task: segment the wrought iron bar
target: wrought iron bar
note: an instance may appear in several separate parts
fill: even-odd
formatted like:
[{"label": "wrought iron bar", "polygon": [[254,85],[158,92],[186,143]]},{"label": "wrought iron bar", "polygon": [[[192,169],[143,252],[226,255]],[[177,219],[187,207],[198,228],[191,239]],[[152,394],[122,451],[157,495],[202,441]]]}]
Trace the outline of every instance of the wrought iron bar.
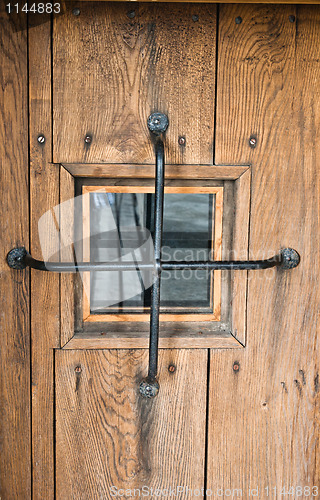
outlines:
[{"label": "wrought iron bar", "polygon": [[140,393],[144,396],[150,398],[156,396],[159,390],[157,378],[159,330],[161,270],[171,271],[188,269],[195,270],[256,270],[277,267],[284,269],[291,269],[299,265],[300,257],[297,251],[291,248],[284,248],[280,254],[266,260],[244,261],[161,261],[161,255],[163,220],[165,163],[164,145],[161,136],[166,130],[168,126],[167,116],[160,113],[154,113],[148,119],[148,128],[155,138],[156,173],[155,178],[154,234],[154,261],[149,263],[129,262],[47,262],[35,259],[30,255],[24,247],[14,248],[8,253],[7,260],[9,266],[14,269],[24,269],[28,267],[42,271],[46,271],[62,273],[92,271],[118,271],[149,270],[154,273],[152,288],[150,315],[149,367],[147,376],[140,384]]},{"label": "wrought iron bar", "polygon": [[[145,270],[155,271],[156,264],[152,263],[138,262],[80,262],[76,263],[72,262],[47,262],[35,259],[30,255],[24,247],[18,247],[10,251],[7,257],[7,261],[9,266],[14,269],[24,269],[28,267],[38,270],[62,273],[93,271],[122,271]],[[207,270],[211,271],[218,270],[256,270],[277,267],[284,269],[290,269],[296,267],[300,260],[299,255],[294,249],[288,248],[284,248],[279,254],[265,260],[233,261],[166,261],[158,263],[158,267],[162,270],[171,271],[188,269],[195,270]]]},{"label": "wrought iron bar", "polygon": [[156,163],[155,188],[154,223],[154,255],[155,263],[154,278],[152,286],[151,295],[150,322],[149,357],[149,366],[147,379],[142,380],[140,387],[140,393],[146,397],[153,397],[159,392],[159,385],[156,378],[157,374],[158,358],[159,326],[160,304],[161,265],[161,249],[162,243],[163,221],[164,189],[165,161],[163,140],[158,138],[155,145]]}]

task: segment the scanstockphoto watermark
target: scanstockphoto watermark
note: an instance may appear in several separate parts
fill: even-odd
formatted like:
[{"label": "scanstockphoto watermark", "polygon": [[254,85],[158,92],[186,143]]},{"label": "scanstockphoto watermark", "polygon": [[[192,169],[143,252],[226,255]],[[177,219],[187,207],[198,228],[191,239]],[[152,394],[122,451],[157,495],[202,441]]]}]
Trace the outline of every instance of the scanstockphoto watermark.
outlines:
[{"label": "scanstockphoto watermark", "polygon": [[149,498],[184,498],[188,497],[193,498],[267,498],[275,498],[279,496],[281,498],[309,498],[319,498],[319,487],[314,485],[305,485],[303,486],[295,484],[296,485],[278,486],[272,486],[268,485],[251,487],[245,489],[239,488],[224,488],[218,487],[213,489],[197,488],[193,488],[186,486],[181,486],[162,488],[155,488],[147,486],[132,489],[118,488],[115,486],[110,486],[110,496],[116,498]]},{"label": "scanstockphoto watermark", "polygon": [[[227,261],[245,261],[249,260],[247,248],[241,251],[231,250],[224,250],[222,259],[215,259],[214,250],[188,248],[190,249],[175,248],[173,249],[165,245],[162,247],[161,258],[163,262],[194,262],[222,260]],[[178,270],[162,271],[161,278],[163,281],[172,279],[173,278],[177,281],[200,281],[207,282],[213,272],[207,269],[193,270],[187,268],[182,270]],[[262,279],[264,282],[273,280],[278,268],[274,267],[260,272],[253,271],[245,274],[248,281]],[[273,258],[277,261],[280,251],[279,249],[269,249],[260,250],[257,258],[250,257],[254,260],[265,260]],[[239,270],[226,270],[221,272],[221,280],[229,282],[231,273],[242,273],[247,271]]]},{"label": "scanstockphoto watermark", "polygon": [[192,488],[188,486],[181,486],[161,488],[155,488],[147,486],[143,486],[140,488],[135,488],[131,489],[127,488],[118,488],[115,486],[110,486],[110,496],[116,498],[179,498],[183,497],[198,498],[210,497],[214,498],[219,497],[224,498],[228,497],[233,498],[239,498],[243,497],[243,493],[241,489],[230,489],[218,488],[214,490],[202,488]]}]

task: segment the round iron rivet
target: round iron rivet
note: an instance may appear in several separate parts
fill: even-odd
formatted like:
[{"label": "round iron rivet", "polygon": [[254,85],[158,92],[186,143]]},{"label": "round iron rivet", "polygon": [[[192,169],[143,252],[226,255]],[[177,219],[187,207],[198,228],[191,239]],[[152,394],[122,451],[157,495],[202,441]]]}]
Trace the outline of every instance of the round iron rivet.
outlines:
[{"label": "round iron rivet", "polygon": [[158,112],[154,112],[156,113],[153,113],[148,117],[147,124],[150,131],[151,132],[156,135],[160,135],[160,134],[165,132],[167,129],[169,122],[168,123],[168,118],[165,114]]},{"label": "round iron rivet", "polygon": [[74,8],[72,11],[73,15],[78,16],[80,15],[80,8]]},{"label": "round iron rivet", "polygon": [[127,11],[127,16],[129,19],[133,19],[135,16],[135,11],[133,10],[128,12]]},{"label": "round iron rivet", "polygon": [[175,365],[171,364],[170,366],[169,364],[168,370],[170,373],[174,373],[176,369]]},{"label": "round iron rivet", "polygon": [[186,144],[186,140],[184,136],[180,136],[178,140],[178,144],[181,146],[184,146]]},{"label": "round iron rivet", "polygon": [[289,15],[289,21],[290,23],[294,23],[296,18],[295,17],[294,15]]},{"label": "round iron rivet", "polygon": [[37,137],[37,140],[39,144],[44,144],[46,139],[45,140],[45,136],[41,134]]},{"label": "round iron rivet", "polygon": [[81,366],[77,366],[75,369],[76,374],[77,373],[80,373],[82,371]]},{"label": "round iron rivet", "polygon": [[257,140],[256,137],[252,136],[251,136],[249,140],[249,145],[251,148],[255,148],[257,144]]},{"label": "round iron rivet", "polygon": [[295,250],[291,248],[286,248],[281,251],[281,265],[282,269],[292,269],[298,266],[298,265],[300,261],[300,257],[299,253]]},{"label": "round iron rivet", "polygon": [[242,23],[242,19],[241,16],[237,16],[235,19],[235,23],[237,24],[241,24]]},{"label": "round iron rivet", "polygon": [[10,268],[18,270],[21,270],[26,268],[26,264],[24,263],[24,259],[27,254],[27,250],[23,247],[19,247],[11,250],[7,255],[7,262]]},{"label": "round iron rivet", "polygon": [[192,18],[193,22],[198,22],[199,20],[199,16],[195,14],[191,16],[193,17]]},{"label": "round iron rivet", "polygon": [[146,378],[140,382],[139,391],[142,396],[146,398],[150,399],[158,395],[159,389],[159,385],[157,381],[158,380],[151,380],[147,378]]},{"label": "round iron rivet", "polygon": [[236,361],[233,365],[233,371],[237,372],[237,370],[238,372],[240,368],[240,364],[237,362]]},{"label": "round iron rivet", "polygon": [[86,135],[84,141],[86,144],[91,144],[92,140],[92,137],[90,135]]}]

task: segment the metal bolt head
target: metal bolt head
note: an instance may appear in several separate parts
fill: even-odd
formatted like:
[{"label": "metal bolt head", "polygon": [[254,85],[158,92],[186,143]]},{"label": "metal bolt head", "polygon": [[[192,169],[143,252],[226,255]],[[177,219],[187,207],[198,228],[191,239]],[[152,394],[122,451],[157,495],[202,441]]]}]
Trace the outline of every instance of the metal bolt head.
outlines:
[{"label": "metal bolt head", "polygon": [[91,144],[92,140],[92,136],[88,134],[87,134],[84,139],[84,142],[87,144]]},{"label": "metal bolt head", "polygon": [[132,10],[127,12],[127,16],[129,19],[133,19],[135,16],[135,12],[136,11]]},{"label": "metal bolt head", "polygon": [[13,248],[8,254],[7,257],[7,262],[10,268],[18,270],[24,269],[26,268],[26,264],[24,263],[24,259],[27,254],[27,250],[23,247]]},{"label": "metal bolt head", "polygon": [[147,377],[143,380],[141,382],[139,387],[139,391],[142,396],[146,398],[150,399],[154,397],[158,394],[159,390],[159,384],[156,379],[152,380]]},{"label": "metal bolt head", "polygon": [[80,8],[77,7],[73,9],[72,12],[74,16],[79,16],[80,14]]},{"label": "metal bolt head", "polygon": [[184,136],[180,136],[178,140],[178,144],[181,146],[184,146],[186,144],[186,140]]},{"label": "metal bolt head", "polygon": [[237,24],[241,24],[242,23],[242,19],[241,16],[237,16],[235,19],[235,23]]},{"label": "metal bolt head", "polygon": [[289,21],[290,23],[294,23],[296,18],[295,17],[294,15],[289,15]]},{"label": "metal bolt head", "polygon": [[75,372],[78,373],[80,373],[82,371],[81,366],[76,366],[75,368]]},{"label": "metal bolt head", "polygon": [[176,370],[176,369],[175,365],[171,364],[170,364],[168,368],[168,370],[170,373],[174,373]]},{"label": "metal bolt head", "polygon": [[251,136],[249,140],[249,145],[253,150],[256,147],[257,143],[257,138],[255,136]]},{"label": "metal bolt head", "polygon": [[45,136],[42,134],[40,134],[37,138],[38,143],[40,144],[44,144],[46,139],[45,140]]},{"label": "metal bolt head", "polygon": [[192,18],[193,22],[198,22],[199,20],[199,16],[197,14],[193,14],[195,15],[192,15]]},{"label": "metal bolt head", "polygon": [[165,114],[157,112],[152,114],[148,117],[148,119],[147,124],[150,131],[155,134],[158,135],[165,132],[168,126],[169,122],[168,123],[168,118]]},{"label": "metal bolt head", "polygon": [[298,265],[300,261],[300,257],[299,253],[295,250],[291,248],[284,248],[281,252],[281,268],[284,269],[292,269],[298,266]]}]

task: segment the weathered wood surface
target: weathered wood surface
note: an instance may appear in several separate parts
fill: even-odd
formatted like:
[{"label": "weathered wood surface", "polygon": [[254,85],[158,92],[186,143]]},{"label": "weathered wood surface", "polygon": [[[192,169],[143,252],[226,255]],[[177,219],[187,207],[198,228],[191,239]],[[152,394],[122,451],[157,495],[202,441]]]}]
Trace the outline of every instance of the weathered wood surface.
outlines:
[{"label": "weathered wood surface", "polygon": [[[246,4],[288,4],[292,5],[297,4],[320,4],[319,0],[246,0]],[[221,3],[219,0],[205,0],[205,2],[202,0],[168,0],[168,3],[176,2],[179,3],[181,2],[186,3],[195,3],[193,4],[202,3]],[[226,0],[222,3],[226,4],[241,4],[244,2],[241,0]],[[124,1],[122,0],[85,0],[88,1]],[[163,2],[163,0],[153,0],[153,2]],[[144,2],[148,2],[151,0],[138,0]],[[84,0],[80,0],[81,3]]]},{"label": "weathered wood surface", "polygon": [[[251,180],[251,170],[249,169],[237,179],[234,185],[234,200],[235,214],[233,232],[232,253],[228,256],[228,260],[249,260],[249,234],[250,212]],[[231,331],[238,341],[245,345],[246,341],[247,296],[248,274],[246,271],[236,272],[238,271],[231,271],[231,281],[232,285],[231,300],[232,317],[231,324]]]},{"label": "weathered wood surface", "polygon": [[[30,182],[31,252],[37,259],[59,253],[59,233],[56,225],[60,215],[51,211],[52,216],[42,225],[41,246],[39,237],[38,222],[41,216],[59,204],[59,167],[51,163],[52,159],[51,52],[51,25],[50,14],[29,15],[29,91],[30,135]],[[32,450],[33,472],[33,499],[53,498],[54,490],[54,392],[53,349],[59,346],[60,327],[59,308],[59,274],[31,270],[31,294],[32,382]],[[40,133],[45,136],[45,143],[40,145],[37,139]]]},{"label": "weathered wood surface", "polygon": [[[155,169],[154,165],[123,164],[64,164],[65,169],[69,171],[74,177],[87,177],[91,178],[116,177],[130,178],[131,177],[139,179],[144,178],[150,178],[154,179],[155,173]],[[243,174],[248,169],[247,165],[181,165],[171,165],[166,163],[165,170],[165,175],[166,179],[208,179],[235,180]]]},{"label": "weathered wood surface", "polygon": [[[138,392],[138,385],[147,368],[147,350],[113,350],[67,351],[56,351],[56,388],[57,416],[56,425],[57,447],[57,498],[109,499],[114,498],[110,490],[111,486],[128,489],[147,487],[158,489],[187,485],[191,488],[200,488],[204,485],[205,452],[207,350],[164,350],[160,351],[159,374],[161,385],[158,396],[153,400],[142,399]],[[179,499],[190,498],[189,494],[180,494]],[[174,373],[167,370],[171,364],[175,367]]]},{"label": "weathered wood surface", "polygon": [[[319,46],[320,42],[320,7],[312,7],[244,6],[222,6],[220,10],[219,54],[218,69],[216,162],[252,163],[252,199],[249,249],[251,258],[263,258],[289,245],[301,252],[301,262],[298,268],[291,271],[271,270],[249,272],[247,332],[247,348],[236,352],[231,350],[211,351],[208,446],[208,488],[242,488],[244,498],[250,488],[260,487],[259,498],[266,498],[265,487],[278,487],[278,499],[282,486],[319,486],[319,286],[319,242],[320,80]],[[247,142],[252,133],[257,136],[257,147],[251,150]],[[235,28],[233,19],[240,14],[244,22]],[[288,22],[289,14],[296,15],[297,24]],[[240,370],[233,371],[234,360],[240,361]]]},{"label": "weathered wood surface", "polygon": [[[60,255],[61,261],[68,262],[73,262],[75,258],[74,249],[74,221],[75,215],[74,198],[75,194],[74,177],[60,165],[60,228],[61,244]],[[60,278],[61,290],[60,316],[61,318],[61,331],[60,346],[62,347],[71,339],[74,334],[75,314],[75,305],[74,294],[75,276],[73,273],[67,274],[62,273]]]},{"label": "weathered wood surface", "polygon": [[[202,5],[197,7],[198,20],[193,19],[195,8],[191,5],[165,4],[162,9],[157,5],[134,4],[135,17],[128,16],[133,6],[126,3],[100,3],[94,5],[82,3],[79,17],[72,14],[72,5],[67,5],[65,14],[55,18],[53,38],[54,58],[53,74],[54,122],[54,162],[71,163],[145,163],[154,164],[154,153],[147,125],[147,117],[154,111],[165,112],[170,118],[170,123],[166,136],[167,162],[174,164],[212,164],[214,126],[216,5]],[[181,147],[178,143],[179,136],[186,137],[186,145]],[[83,140],[88,133],[93,137],[90,146]]]},{"label": "weathered wood surface", "polygon": [[10,270],[6,261],[6,254],[14,247],[28,245],[29,239],[28,165],[28,127],[27,34],[26,15],[7,15],[2,4],[0,10],[0,122],[1,140],[0,144],[1,180],[1,213],[0,308],[1,312],[0,321],[0,452],[0,496],[3,500],[28,499],[31,494],[31,460],[30,365],[29,271]]}]

